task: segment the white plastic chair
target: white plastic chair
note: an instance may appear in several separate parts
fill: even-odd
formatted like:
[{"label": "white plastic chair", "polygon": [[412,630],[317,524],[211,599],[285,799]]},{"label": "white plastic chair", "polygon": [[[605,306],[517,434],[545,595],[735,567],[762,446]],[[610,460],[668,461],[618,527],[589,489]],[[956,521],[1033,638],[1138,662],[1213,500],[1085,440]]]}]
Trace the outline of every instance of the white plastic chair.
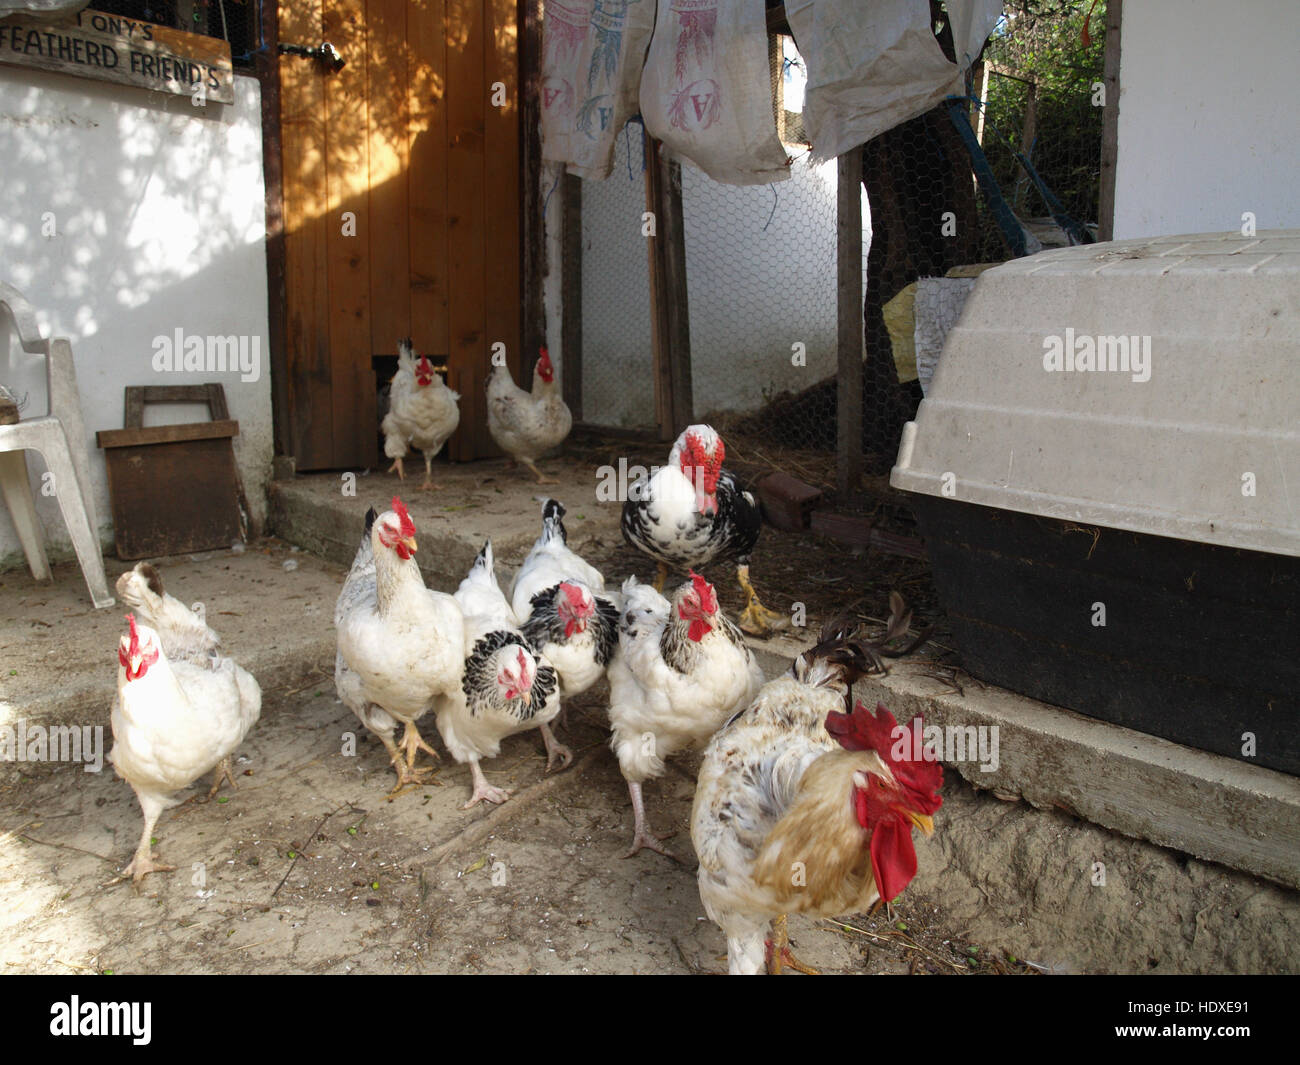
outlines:
[{"label": "white plastic chair", "polygon": [[12,317],[23,351],[46,356],[48,411],[46,416],[22,419],[15,425],[0,425],[0,488],[34,579],[52,580],[23,451],[30,449],[40,452],[53,479],[55,494],[96,609],[112,606],[115,601],[108,589],[98,537],[98,524],[89,475],[87,442],[77,386],[71,346],[68,338],[43,339],[30,304],[15,288],[0,281],[0,306]]}]

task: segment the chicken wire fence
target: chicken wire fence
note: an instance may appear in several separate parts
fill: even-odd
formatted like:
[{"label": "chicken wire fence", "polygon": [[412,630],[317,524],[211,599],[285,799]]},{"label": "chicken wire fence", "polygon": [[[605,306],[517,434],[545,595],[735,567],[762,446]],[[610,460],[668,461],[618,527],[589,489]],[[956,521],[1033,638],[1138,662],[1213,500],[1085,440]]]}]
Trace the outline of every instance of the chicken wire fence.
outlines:
[{"label": "chicken wire fence", "polygon": [[[871,493],[885,492],[904,424],[914,416],[947,334],[981,268],[1044,247],[1094,239],[1098,214],[1102,118],[1094,87],[1102,80],[1104,4],[1078,0],[1008,0],[1006,17],[969,77],[969,97],[953,99],[863,145],[864,347],[862,453]],[[685,161],[680,167],[694,420],[713,423],[737,454],[793,474],[833,495],[837,480],[836,161],[813,162],[801,128],[804,64],[791,37],[771,35],[772,95],[778,128],[792,161],[789,181],[753,186],[721,185]],[[646,156],[642,126],[634,120],[619,134],[611,177],[582,183],[583,422],[598,428],[654,430],[656,426],[649,266],[641,222],[646,206]],[[1079,38],[1090,5],[1094,32],[1085,46]]]}]

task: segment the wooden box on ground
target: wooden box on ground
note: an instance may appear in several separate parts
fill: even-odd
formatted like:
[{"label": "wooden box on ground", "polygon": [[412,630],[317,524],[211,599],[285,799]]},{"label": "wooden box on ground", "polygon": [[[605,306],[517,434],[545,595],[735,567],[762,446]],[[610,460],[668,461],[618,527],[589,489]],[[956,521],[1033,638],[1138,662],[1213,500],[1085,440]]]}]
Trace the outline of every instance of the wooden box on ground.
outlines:
[{"label": "wooden box on ground", "polygon": [[[117,556],[129,560],[225,547],[247,534],[241,523],[240,488],[231,439],[239,432],[239,422],[229,419],[222,385],[127,387],[125,429],[98,431],[97,444],[105,450]],[[207,402],[213,421],[142,428],[145,402]]]}]

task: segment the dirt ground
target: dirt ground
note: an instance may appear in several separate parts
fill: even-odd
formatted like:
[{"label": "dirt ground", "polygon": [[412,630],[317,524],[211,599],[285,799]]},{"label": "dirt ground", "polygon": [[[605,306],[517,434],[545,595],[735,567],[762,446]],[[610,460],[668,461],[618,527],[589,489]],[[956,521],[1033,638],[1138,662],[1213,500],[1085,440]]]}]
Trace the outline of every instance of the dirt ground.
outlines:
[{"label": "dirt ground", "polygon": [[[652,825],[681,830],[670,843],[685,861],[680,865],[648,852],[623,860],[631,829],[630,804],[594,700],[574,702],[565,739],[576,752],[574,766],[548,777],[537,736],[514,737],[487,769],[491,781],[515,789],[515,798],[498,808],[457,809],[468,795],[468,770],[445,762],[434,785],[385,800],[392,777],[381,748],[334,697],[331,683],[324,678],[300,692],[269,693],[261,721],[242,748],[236,770],[240,787],[206,804],[194,800],[163,815],[155,834],[158,854],[179,870],[146,877],[138,894],[129,883],[103,886],[130,857],[142,823],[131,789],[107,767],[98,775],[66,766],[29,775],[0,794],[0,958],[5,972],[370,973],[715,973],[725,971],[725,942],[700,908],[687,826],[696,764],[688,760],[646,791]],[[884,913],[830,924],[791,918],[792,939],[801,956],[828,973],[1033,971],[953,934],[930,908],[904,896],[891,922]],[[345,732],[358,732],[356,756],[341,754]]]}]

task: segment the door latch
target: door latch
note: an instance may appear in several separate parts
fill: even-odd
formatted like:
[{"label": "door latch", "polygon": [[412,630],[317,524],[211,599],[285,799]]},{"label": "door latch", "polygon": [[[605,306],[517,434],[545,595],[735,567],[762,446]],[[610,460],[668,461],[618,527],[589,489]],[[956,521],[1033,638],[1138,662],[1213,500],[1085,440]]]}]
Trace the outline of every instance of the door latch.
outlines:
[{"label": "door latch", "polygon": [[332,43],[324,41],[315,48],[297,44],[280,43],[278,49],[281,54],[290,54],[316,60],[333,72],[341,70],[346,62]]}]

